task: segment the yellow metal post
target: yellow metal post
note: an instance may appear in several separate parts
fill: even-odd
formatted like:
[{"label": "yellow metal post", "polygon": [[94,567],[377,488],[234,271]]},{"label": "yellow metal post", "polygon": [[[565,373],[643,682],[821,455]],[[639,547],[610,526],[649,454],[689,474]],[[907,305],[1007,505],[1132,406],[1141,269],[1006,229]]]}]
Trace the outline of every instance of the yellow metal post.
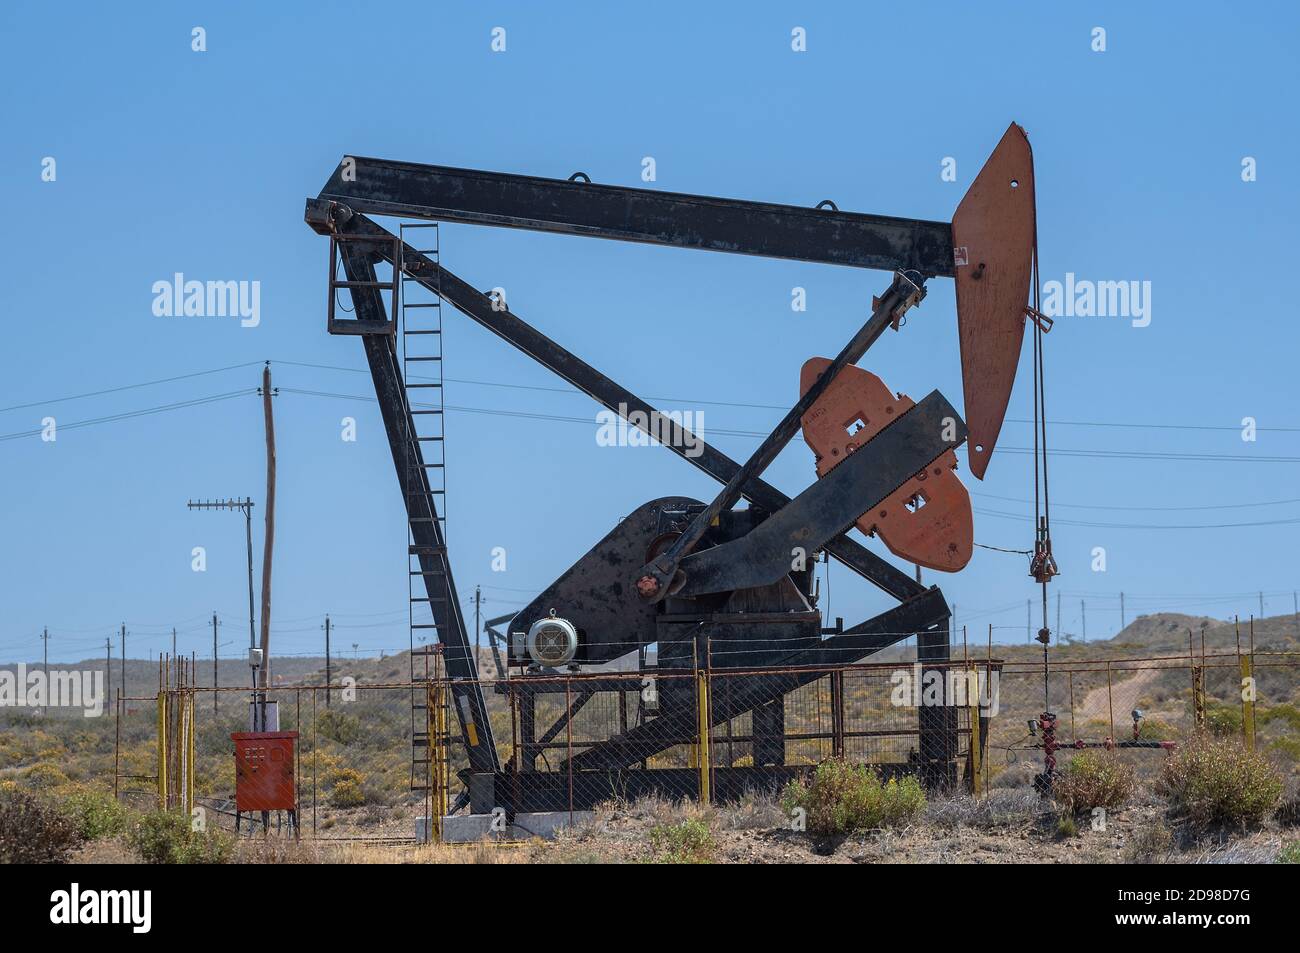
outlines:
[{"label": "yellow metal post", "polygon": [[428,691],[428,735],[430,742],[429,784],[431,790],[429,804],[430,839],[432,843],[441,843],[443,838],[443,821],[449,809],[448,798],[448,771],[449,765],[446,741],[448,736],[447,695],[446,686],[442,678],[436,676],[430,683]]},{"label": "yellow metal post", "polygon": [[1241,688],[1243,719],[1243,738],[1248,751],[1255,752],[1255,688],[1252,673],[1252,657],[1247,654],[1240,657]]}]

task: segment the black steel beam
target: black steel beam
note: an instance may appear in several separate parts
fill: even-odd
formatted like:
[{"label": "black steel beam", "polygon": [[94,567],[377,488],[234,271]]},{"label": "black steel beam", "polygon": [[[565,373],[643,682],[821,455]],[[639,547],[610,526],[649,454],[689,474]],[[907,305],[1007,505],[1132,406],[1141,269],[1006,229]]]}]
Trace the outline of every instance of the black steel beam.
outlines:
[{"label": "black steel beam", "polygon": [[[924,279],[914,272],[911,277],[898,272],[886,293],[875,299],[871,316],[804,393],[713,500],[663,552],[647,563],[637,583],[641,597],[653,601],[660,601],[670,592],[678,592],[682,578],[678,576],[682,559],[691,552],[723,512],[731,510],[740,497],[741,488],[761,474],[798,433],[804,416],[822,396],[845,367],[856,363],[891,324],[897,328],[906,311],[924,297]],[[874,506],[878,498],[856,511],[854,518]],[[837,535],[854,520],[850,519],[833,529]],[[814,551],[822,546],[820,538],[814,546],[805,543],[805,550]]]},{"label": "black steel beam", "polygon": [[[506,309],[498,310],[493,300],[407,244],[403,252],[407,274],[488,330],[550,370],[605,407],[626,417],[635,412],[652,421],[660,416],[656,409]],[[826,550],[855,572],[900,601],[910,599],[925,591],[913,578],[844,534],[826,545]],[[390,255],[392,234],[365,215],[350,214],[321,200],[308,200],[306,219],[317,231],[328,234],[331,226],[347,234],[370,235],[383,240],[375,249],[384,256]],[[690,458],[680,442],[668,448],[724,485],[741,469],[739,464],[701,439],[699,455]],[[773,512],[789,503],[790,497],[756,477],[741,492],[746,499]]]},{"label": "black steel beam", "polygon": [[800,550],[805,559],[821,548],[825,541],[852,524],[862,513],[873,509],[915,474],[924,471],[936,459],[960,445],[966,438],[966,428],[952,405],[936,389],[908,410],[788,504],[742,537],[689,555],[679,564],[682,577],[675,593],[683,597],[753,588],[775,582],[790,571],[793,555]]},{"label": "black steel beam", "polygon": [[[430,489],[422,452],[405,394],[393,335],[372,334],[361,336],[372,378],[410,523],[413,544],[419,551],[418,559],[439,641],[443,644],[446,669],[453,680],[451,690],[471,766],[473,771],[494,771],[500,769],[494,739],[479,682],[479,678],[446,553],[446,543]],[[349,281],[375,282],[375,247],[368,244],[345,243],[339,251]],[[383,321],[387,310],[376,286],[349,288],[358,320]],[[409,480],[416,482],[417,490],[411,493]]]},{"label": "black steel beam", "polygon": [[[940,590],[932,587],[916,598],[864,622],[849,632],[826,639],[813,648],[791,652],[784,658],[774,659],[769,667],[799,669],[777,673],[748,675],[717,670],[714,678],[735,678],[730,692],[714,693],[710,714],[711,724],[718,725],[826,676],[828,666],[852,664],[873,653],[919,633],[938,628],[946,635],[946,625],[950,612]],[[671,746],[683,733],[692,731],[697,716],[694,705],[668,712],[575,756],[558,770],[576,770],[626,768]],[[936,728],[923,725],[923,730]]]},{"label": "black steel beam", "polygon": [[318,197],[343,203],[358,212],[497,226],[705,250],[887,270],[917,270],[927,277],[954,275],[951,223],[694,195],[360,157],[344,157]]}]

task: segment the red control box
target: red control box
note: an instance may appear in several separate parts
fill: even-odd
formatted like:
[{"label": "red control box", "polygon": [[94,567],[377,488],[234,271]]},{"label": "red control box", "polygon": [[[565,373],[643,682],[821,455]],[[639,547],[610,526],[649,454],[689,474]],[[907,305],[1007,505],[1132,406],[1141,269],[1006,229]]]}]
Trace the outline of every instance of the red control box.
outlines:
[{"label": "red control box", "polygon": [[232,733],[231,738],[235,745],[236,771],[236,807],[239,812],[254,812],[284,810],[296,811],[295,748],[299,733],[295,731]]}]

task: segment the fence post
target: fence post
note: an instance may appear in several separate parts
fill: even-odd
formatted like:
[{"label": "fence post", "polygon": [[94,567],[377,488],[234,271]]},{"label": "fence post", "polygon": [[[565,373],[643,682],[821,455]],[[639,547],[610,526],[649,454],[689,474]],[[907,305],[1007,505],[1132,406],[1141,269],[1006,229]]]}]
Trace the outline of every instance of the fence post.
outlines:
[{"label": "fence post", "polygon": [[1109,730],[1109,740],[1112,746],[1115,742],[1114,716],[1113,709],[1113,684],[1111,664],[1110,660],[1107,660],[1106,667],[1107,687]]},{"label": "fence post", "polygon": [[187,725],[188,729],[186,767],[186,779],[185,784],[187,793],[186,808],[187,816],[193,817],[195,794],[195,761],[196,741],[195,709],[195,692],[191,689],[186,700],[188,711]]},{"label": "fence post", "polygon": [[168,719],[168,703],[167,692],[160,688],[157,698],[157,781],[159,809],[166,810],[167,806],[168,780],[167,773],[168,751],[167,723]]},{"label": "fence post", "polygon": [[1247,751],[1255,752],[1255,687],[1252,672],[1252,657],[1248,654],[1240,655],[1241,692],[1243,716],[1243,738]]},{"label": "fence post", "polygon": [[710,744],[710,727],[709,676],[707,667],[696,671],[697,685],[699,790],[699,802],[706,805],[711,803],[710,776],[711,761]]},{"label": "fence post", "polygon": [[[967,687],[971,729],[970,740],[972,790],[973,796],[980,797],[984,794],[982,772],[982,747],[980,713],[980,695],[978,685],[978,666],[972,666],[970,672],[974,677],[968,680]],[[974,683],[973,690],[970,682]]]}]

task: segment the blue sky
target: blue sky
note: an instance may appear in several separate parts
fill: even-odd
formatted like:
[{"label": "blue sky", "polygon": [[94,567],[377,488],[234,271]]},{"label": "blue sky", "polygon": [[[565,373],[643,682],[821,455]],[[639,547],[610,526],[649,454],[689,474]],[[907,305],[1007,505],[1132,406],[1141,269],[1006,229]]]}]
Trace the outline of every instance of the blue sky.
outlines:
[{"label": "blue sky", "polygon": [[[246,594],[243,527],[237,514],[187,512],[187,498],[265,494],[258,364],[271,358],[277,386],[367,397],[360,342],[324,332],[326,243],[302,223],[302,210],[344,153],[562,177],[580,169],[599,182],[639,186],[642,157],[655,157],[658,189],[812,205],[828,197],[847,210],[946,220],[1011,119],[1025,126],[1035,151],[1043,279],[1151,281],[1151,324],[1137,329],[1125,318],[1061,318],[1047,340],[1048,406],[1053,446],[1089,454],[1053,458],[1054,532],[1066,631],[1077,632],[1084,599],[1090,638],[1117,631],[1121,590],[1130,611],[1253,612],[1289,613],[1300,576],[1296,493],[1300,443],[1295,364],[1300,336],[1289,291],[1299,214],[1296,113],[1279,106],[1296,83],[1297,12],[1292,4],[787,3],[591,5],[535,3],[273,3],[5,4],[0,13],[5,119],[0,165],[10,225],[1,231],[7,308],[0,435],[27,433],[54,415],[60,436],[0,439],[5,491],[0,659],[36,658],[47,625],[52,659],[92,658],[124,620],[133,656],[168,646],[173,624],[185,649],[210,650],[209,612],[222,614],[224,654],[241,652]],[[889,277],[885,273],[462,226],[443,227],[443,263],[479,287],[506,286],[512,310],[628,387],[668,408],[705,410],[705,430],[767,431],[796,396],[801,362],[837,353]],[[593,404],[462,317],[448,311],[448,404],[592,420],[588,424],[461,411],[448,416],[449,534],[462,597],[483,585],[486,614],[507,613],[559,575],[626,512],[656,495],[713,496],[716,485],[662,449],[597,447]],[[341,644],[394,651],[407,644],[402,505],[374,403],[284,393],[276,403],[279,461],[274,652],[318,653],[324,612],[335,615]],[[898,391],[961,396],[952,283],[938,278],[903,333],[886,337],[862,363]],[[1026,600],[1035,596],[1024,558],[980,549],[965,572],[939,579],[962,624],[1023,640]],[[1030,545],[1031,458],[1004,451],[974,491],[977,542],[1018,550]],[[150,286],[180,270],[193,279],[260,281],[262,322],[154,316]],[[831,613],[857,623],[891,602],[838,565],[831,570]],[[793,496],[813,478],[811,453],[796,442],[767,476]],[[1024,362],[1001,445],[1030,446],[1028,364]],[[245,390],[230,399],[77,428],[67,424]],[[240,364],[245,367],[75,400],[55,399]],[[743,460],[757,439],[717,435],[717,446]],[[190,571],[192,547],[207,547],[208,572]],[[808,311],[791,312],[791,287],[807,288]],[[358,419],[358,441],[340,440],[342,417]],[[490,571],[494,546],[507,548],[507,572]],[[191,51],[192,27],[206,29],[207,52]],[[1240,439],[1244,416],[1257,418],[1258,440]],[[943,158],[957,159],[957,182],[941,181]],[[1242,157],[1257,160],[1257,181],[1242,182]],[[795,26],[807,30],[807,52],[789,48]],[[506,52],[489,49],[496,26],[506,28]],[[43,158],[56,158],[56,181],[41,181]],[[1091,570],[1096,546],[1106,548],[1106,572]],[[1106,52],[1091,50],[1096,26],[1106,29]]]}]

